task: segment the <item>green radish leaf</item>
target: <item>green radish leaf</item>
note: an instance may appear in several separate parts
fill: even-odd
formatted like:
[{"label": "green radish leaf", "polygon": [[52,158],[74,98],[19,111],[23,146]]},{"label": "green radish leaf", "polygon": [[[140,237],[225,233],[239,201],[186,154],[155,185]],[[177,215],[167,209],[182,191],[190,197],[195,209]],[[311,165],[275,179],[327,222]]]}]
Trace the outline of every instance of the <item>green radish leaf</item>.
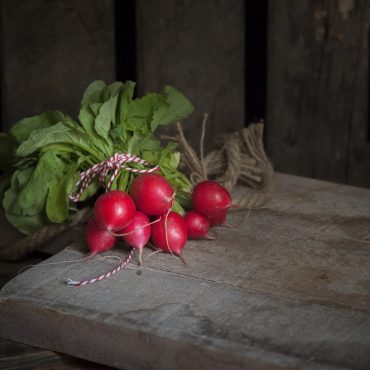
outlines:
[{"label": "green radish leaf", "polygon": [[135,133],[144,133],[148,132],[147,123],[147,119],[142,117],[130,117],[126,124],[125,128]]},{"label": "green radish leaf", "polygon": [[171,153],[169,161],[170,161],[170,166],[173,168],[177,168],[180,162],[180,153],[176,151],[176,152]]},{"label": "green radish leaf", "polygon": [[27,156],[47,145],[58,143],[71,144],[83,150],[96,156],[96,158],[100,158],[100,155],[92,149],[92,142],[87,134],[75,128],[70,128],[64,122],[60,122],[52,126],[32,132],[29,138],[19,146],[16,152],[17,155],[22,157]]},{"label": "green radish leaf", "polygon": [[145,134],[150,131],[150,123],[152,120],[153,114],[163,103],[163,98],[160,94],[150,93],[139,99],[133,100],[129,106],[124,127],[126,129],[138,133]]},{"label": "green radish leaf", "polygon": [[86,105],[90,105],[94,103],[100,103],[101,101],[102,95],[106,87],[106,85],[104,81],[98,80],[93,82],[88,86],[83,95],[81,104]]},{"label": "green radish leaf", "polygon": [[111,140],[103,140],[101,136],[98,135],[94,128],[95,124],[95,115],[88,106],[82,106],[79,115],[79,119],[83,128],[84,128],[85,132],[89,135],[94,147],[99,151],[103,152],[107,158],[112,153],[113,147]]},{"label": "green radish leaf", "polygon": [[109,96],[113,96],[119,93],[123,88],[125,84],[123,82],[117,81],[115,82],[114,82],[110,85],[106,87],[106,91],[107,89],[109,92]]},{"label": "green radish leaf", "polygon": [[151,130],[153,131],[160,125],[164,125],[178,121],[184,119],[195,109],[191,103],[186,97],[173,87],[167,85],[164,90],[165,104],[162,104],[154,113],[153,118],[151,122]]},{"label": "green radish leaf", "polygon": [[19,169],[14,172],[11,178],[11,187],[15,189],[16,192],[20,192],[22,190],[29,180],[33,172],[34,168],[35,167],[27,167],[23,169]]},{"label": "green radish leaf", "polygon": [[77,167],[76,165],[71,165],[68,169],[68,173],[64,173],[62,166],[57,170],[58,175],[54,176],[53,181],[49,182],[48,193],[46,203],[46,212],[48,219],[52,222],[57,223],[61,223],[65,221],[68,216],[69,204],[69,199],[68,197],[71,186],[72,178],[74,181]]},{"label": "green radish leaf", "polygon": [[94,103],[88,106],[90,107],[92,114],[93,112],[94,116],[95,118],[99,113],[101,107],[103,103]]},{"label": "green radish leaf", "polygon": [[50,111],[42,114],[30,117],[25,118],[14,124],[10,130],[10,133],[14,136],[18,143],[21,143],[27,140],[32,132],[41,129],[52,126],[58,122],[66,120],[68,116],[58,111]]},{"label": "green radish leaf", "polygon": [[160,155],[159,151],[153,151],[145,150],[147,151],[143,151],[142,156],[143,159],[149,163],[154,164],[158,164],[159,162]]},{"label": "green radish leaf", "polygon": [[111,126],[115,127],[116,121],[116,112],[118,99],[118,95],[116,94],[104,103],[101,107],[98,115],[95,120],[94,128],[97,133],[106,140],[109,140],[108,136]]},{"label": "green radish leaf", "polygon": [[[3,204],[4,210],[5,208],[6,213],[10,213],[16,215],[22,215],[26,213],[22,206],[19,202],[19,193],[22,191],[29,181],[35,168],[31,167],[23,170],[16,170],[13,174],[11,179],[10,188],[4,193]],[[37,213],[36,211],[32,213]]]},{"label": "green radish leaf", "polygon": [[[128,142],[127,151],[134,154],[139,156],[143,156],[145,151],[150,151],[151,153],[161,151],[160,143],[150,131],[144,136],[135,132],[132,137]],[[150,163],[157,163],[152,161],[147,161]]]},{"label": "green radish leaf", "polygon": [[35,168],[33,167],[29,167],[22,170],[18,171],[17,172],[16,181],[13,183],[12,184],[17,190],[19,192],[24,188],[30,179],[32,175]]},{"label": "green radish leaf", "polygon": [[76,185],[80,177],[80,175],[78,171],[79,163],[80,162],[78,162],[73,165],[71,165],[66,174],[66,193],[69,197],[70,194],[72,194],[76,187]]},{"label": "green radish leaf", "polygon": [[144,136],[140,143],[140,150],[145,151],[156,151],[160,150],[160,144],[159,140],[156,139],[152,132],[150,132],[145,136]]},{"label": "green radish leaf", "polygon": [[31,215],[41,212],[44,207],[47,195],[49,184],[57,183],[63,173],[64,164],[53,152],[45,152],[40,158],[29,180],[25,186],[20,192],[18,198],[18,202],[22,209],[22,214]]},{"label": "green radish leaf", "polygon": [[9,222],[20,231],[26,234],[30,234],[37,230],[45,225],[45,220],[41,213],[37,213],[33,215],[24,215],[20,212],[16,212],[19,214],[15,214],[11,211],[15,209],[19,210],[20,206],[17,202],[18,200],[18,194],[12,186],[4,193],[3,203],[3,207],[5,211],[5,214]]},{"label": "green radish leaf", "polygon": [[21,232],[26,235],[30,235],[32,234],[46,225],[46,221],[42,212],[34,215],[29,216],[21,215],[6,214],[6,217],[10,224],[11,224]]},{"label": "green radish leaf", "polygon": [[[112,128],[109,132],[109,136],[112,141],[112,142],[116,144],[115,146],[121,147],[123,144],[122,138],[123,134],[122,126],[120,125],[115,126],[117,127]],[[120,148],[121,150],[123,149],[121,148]]]},{"label": "green radish leaf", "polygon": [[79,120],[82,126],[88,134],[89,133],[92,137],[94,134],[94,126],[95,116],[93,112],[91,110],[89,106],[86,106],[82,105],[79,114]]},{"label": "green radish leaf", "polygon": [[101,187],[97,179],[95,179],[85,190],[82,194],[80,198],[80,201],[85,201],[91,197],[96,194],[96,193]]},{"label": "green radish leaf", "polygon": [[60,143],[56,143],[54,144],[50,144],[43,146],[40,150],[41,153],[50,151],[64,156],[67,159],[74,161],[74,158],[77,157],[79,158],[84,156],[84,155],[81,150],[79,150],[72,144]]},{"label": "green radish leaf", "polygon": [[131,81],[127,81],[123,86],[120,93],[118,105],[119,109],[118,110],[118,117],[117,121],[121,123],[121,124],[126,121],[127,114],[128,114],[130,104],[131,104],[133,97],[135,85],[135,83]]}]

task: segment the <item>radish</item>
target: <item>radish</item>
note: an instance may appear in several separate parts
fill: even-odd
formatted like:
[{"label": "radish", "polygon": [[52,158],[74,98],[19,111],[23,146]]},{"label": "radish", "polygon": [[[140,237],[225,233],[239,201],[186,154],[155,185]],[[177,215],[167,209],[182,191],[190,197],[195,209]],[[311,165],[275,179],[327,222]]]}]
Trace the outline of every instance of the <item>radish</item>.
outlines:
[{"label": "radish", "polygon": [[159,216],[166,213],[172,206],[175,193],[169,182],[161,175],[153,173],[146,173],[137,177],[131,184],[129,192],[135,202],[137,209],[151,216]]},{"label": "radish", "polygon": [[139,263],[141,266],[142,262],[141,257],[143,248],[148,242],[150,238],[151,232],[151,224],[149,219],[144,213],[140,211],[136,211],[136,212],[132,220],[127,227],[124,228],[120,233],[124,242],[125,242],[130,246],[134,248],[139,250]]},{"label": "radish", "polygon": [[100,229],[97,224],[94,218],[91,218],[88,223],[86,230],[85,240],[88,247],[92,255],[96,254],[101,253],[110,249],[115,245],[117,240],[109,231]]},{"label": "radish", "polygon": [[194,239],[209,238],[208,233],[210,223],[206,216],[205,216],[198,212],[193,210],[190,210],[184,217],[184,219],[187,225],[188,234],[188,238],[190,239]]},{"label": "radish", "polygon": [[195,210],[204,215],[208,217],[211,226],[225,223],[226,219],[227,212],[229,208],[234,206],[232,203],[231,197],[227,189],[217,182],[212,180],[208,180],[198,183],[194,188],[192,194],[192,202]]},{"label": "radish", "polygon": [[94,207],[94,218],[99,228],[115,232],[126,227],[134,216],[136,211],[136,208],[133,199],[125,192],[118,190],[114,190],[102,194],[96,201]]},{"label": "radish", "polygon": [[[228,209],[224,209],[216,212],[210,213],[207,217],[210,223],[210,227],[217,225],[226,225],[226,221],[227,213]],[[228,223],[227,226],[231,227]]]},{"label": "radish", "polygon": [[152,224],[151,240],[155,246],[159,248],[163,251],[168,253],[172,253],[179,256],[181,255],[181,251],[185,244],[187,240],[187,228],[186,223],[183,217],[177,213],[172,211],[165,215],[161,215],[158,222]]}]

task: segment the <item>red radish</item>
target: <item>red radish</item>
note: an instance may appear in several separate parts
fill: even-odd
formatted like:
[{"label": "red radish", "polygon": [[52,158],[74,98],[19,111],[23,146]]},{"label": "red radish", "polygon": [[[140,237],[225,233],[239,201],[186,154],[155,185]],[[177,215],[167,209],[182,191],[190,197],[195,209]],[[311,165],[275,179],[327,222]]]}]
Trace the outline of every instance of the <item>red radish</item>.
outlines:
[{"label": "red radish", "polygon": [[148,242],[150,238],[151,232],[151,226],[149,218],[143,213],[137,210],[132,220],[127,227],[122,230],[121,231],[123,241],[127,243],[130,246],[134,248],[139,250],[139,261],[140,265],[142,264],[141,257],[143,248]]},{"label": "red radish", "polygon": [[100,229],[97,224],[93,217],[91,218],[88,223],[86,230],[86,235],[85,237],[87,246],[88,246],[91,253],[93,255],[106,251],[110,249],[115,245],[117,240],[109,231]]},{"label": "red radish", "polygon": [[195,239],[208,238],[208,232],[210,223],[206,216],[205,216],[198,212],[193,210],[190,210],[184,217],[184,219],[187,225],[188,234],[188,238],[191,239]]},{"label": "red radish", "polygon": [[210,221],[211,226],[225,223],[227,211],[229,208],[233,206],[232,202],[231,197],[227,189],[217,182],[212,180],[208,180],[198,183],[194,188],[192,194],[192,202],[195,210],[204,215],[207,216]]},{"label": "red radish", "polygon": [[146,173],[137,177],[131,184],[129,192],[135,202],[137,209],[151,216],[158,216],[166,213],[172,206],[174,195],[174,191],[169,182],[161,175],[153,173]]},{"label": "red radish", "polygon": [[187,240],[187,228],[185,220],[182,216],[175,212],[170,212],[167,214],[160,216],[160,220],[152,225],[151,239],[154,245],[161,249],[163,251],[168,253],[172,253],[177,255],[181,255],[181,251],[185,244]]},{"label": "red radish", "polygon": [[217,225],[221,225],[226,224],[226,220],[227,214],[228,209],[224,209],[210,214],[207,216],[209,220],[210,224],[210,227]]},{"label": "red radish", "polygon": [[96,201],[94,207],[94,218],[99,228],[115,232],[121,230],[127,226],[133,217],[136,211],[136,208],[133,199],[125,192],[118,190],[114,190],[102,194]]}]

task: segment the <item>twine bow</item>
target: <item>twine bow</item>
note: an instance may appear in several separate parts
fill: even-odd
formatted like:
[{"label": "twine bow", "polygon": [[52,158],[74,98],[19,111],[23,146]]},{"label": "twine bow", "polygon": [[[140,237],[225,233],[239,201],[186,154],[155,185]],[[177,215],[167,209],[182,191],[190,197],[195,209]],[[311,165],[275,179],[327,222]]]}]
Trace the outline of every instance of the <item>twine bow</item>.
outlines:
[{"label": "twine bow", "polygon": [[[94,177],[99,176],[100,183],[108,190],[110,189],[120,170],[123,169],[130,172],[137,173],[150,173],[159,169],[159,165],[148,169],[139,169],[126,166],[125,164],[132,162],[147,166],[151,165],[147,161],[129,153],[115,153],[114,155],[105,161],[96,164],[80,174],[80,178],[76,185],[79,189],[76,195],[71,194],[69,197],[73,202],[78,202],[82,194],[90,184]],[[111,171],[113,171],[106,185],[105,183],[105,179]]]}]

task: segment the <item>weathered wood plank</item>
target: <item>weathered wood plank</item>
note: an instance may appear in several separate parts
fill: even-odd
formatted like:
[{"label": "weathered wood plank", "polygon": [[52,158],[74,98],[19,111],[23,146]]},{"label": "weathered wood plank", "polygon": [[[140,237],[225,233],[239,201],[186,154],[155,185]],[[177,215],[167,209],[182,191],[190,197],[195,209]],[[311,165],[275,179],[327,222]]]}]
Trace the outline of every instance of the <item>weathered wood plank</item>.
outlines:
[{"label": "weathered wood plank", "polygon": [[[31,331],[33,345],[59,350],[77,356],[123,368],[133,366],[167,369],[174,368],[235,368],[251,366],[255,368],[295,368],[315,355],[314,365],[318,368],[323,365],[364,368],[369,364],[368,352],[363,350],[370,345],[370,318],[363,313],[301,302],[224,285],[201,279],[190,278],[180,274],[173,274],[157,269],[146,268],[145,273],[139,276],[133,271],[125,271],[124,282],[114,278],[97,286],[67,292],[68,287],[64,286],[63,303],[57,300],[61,293],[60,275],[47,285],[38,283],[33,289],[33,298],[26,293],[21,298],[14,296],[7,289],[3,292],[8,298],[2,300],[1,317],[8,319],[1,326],[7,335],[21,341],[28,341]],[[359,344],[354,353],[352,348],[345,349],[338,333],[344,330],[363,333],[357,337]],[[188,354],[195,352],[198,361],[189,363]],[[318,349],[325,345],[329,347],[328,351],[318,355]],[[94,338],[87,348],[81,344],[86,342],[86,338]],[[356,355],[356,363],[351,363],[352,355]],[[73,252],[62,257],[74,257]],[[24,317],[33,318],[25,323]]]},{"label": "weathered wood plank", "polygon": [[[145,261],[141,274],[134,263],[125,271],[97,284],[79,288],[68,286],[63,283],[67,278],[87,278],[110,269],[117,262],[98,258],[74,264],[39,267],[27,271],[5,286],[0,294],[0,334],[9,338],[121,368],[174,369],[221,369],[225,368],[284,369],[298,368],[309,369],[367,369],[370,365],[368,350],[370,343],[370,259],[369,244],[362,241],[370,239],[370,190],[362,189],[290,176],[278,175],[278,192],[265,209],[248,212],[234,212],[229,221],[238,227],[237,231],[219,229],[220,237],[215,241],[190,242],[183,252],[189,266],[184,267],[179,260],[169,255],[155,255]],[[83,245],[74,245],[47,261],[78,260],[85,252]],[[124,248],[107,253],[123,257],[128,253]],[[85,338],[91,338],[87,347]]]},{"label": "weathered wood plank", "polygon": [[369,156],[370,146],[367,136],[368,128],[368,56],[369,0],[347,1],[333,1],[329,0],[311,1],[296,1],[269,1],[268,79],[267,126],[267,148],[278,170],[301,175],[366,186],[370,186]]},{"label": "weathered wood plank", "polygon": [[80,370],[84,369],[89,370],[108,370],[112,368],[82,360],[77,358],[73,358],[62,354],[36,348],[0,338],[0,368],[8,370],[19,370],[24,369],[33,370]]},{"label": "weathered wood plank", "polygon": [[50,110],[57,109],[73,115],[78,112],[83,91],[92,80],[99,79],[110,81],[115,80],[114,25],[114,2],[110,0],[68,0],[55,2],[46,0],[20,1],[3,0],[0,4],[2,18],[1,41],[2,62],[1,67],[1,100],[3,129],[7,129],[12,124],[24,117]]},{"label": "weathered wood plank", "polygon": [[[137,24],[137,60],[138,88],[140,94],[150,91],[158,91],[165,84],[171,84],[188,96],[196,108],[196,112],[186,121],[185,132],[191,143],[198,146],[202,116],[204,112],[209,113],[209,124],[208,145],[212,143],[214,134],[234,131],[244,127],[244,9],[244,1],[234,0],[231,7],[228,0],[217,1],[211,0],[200,1],[168,0],[140,0],[136,2]],[[173,128],[165,128],[166,133]]]}]

